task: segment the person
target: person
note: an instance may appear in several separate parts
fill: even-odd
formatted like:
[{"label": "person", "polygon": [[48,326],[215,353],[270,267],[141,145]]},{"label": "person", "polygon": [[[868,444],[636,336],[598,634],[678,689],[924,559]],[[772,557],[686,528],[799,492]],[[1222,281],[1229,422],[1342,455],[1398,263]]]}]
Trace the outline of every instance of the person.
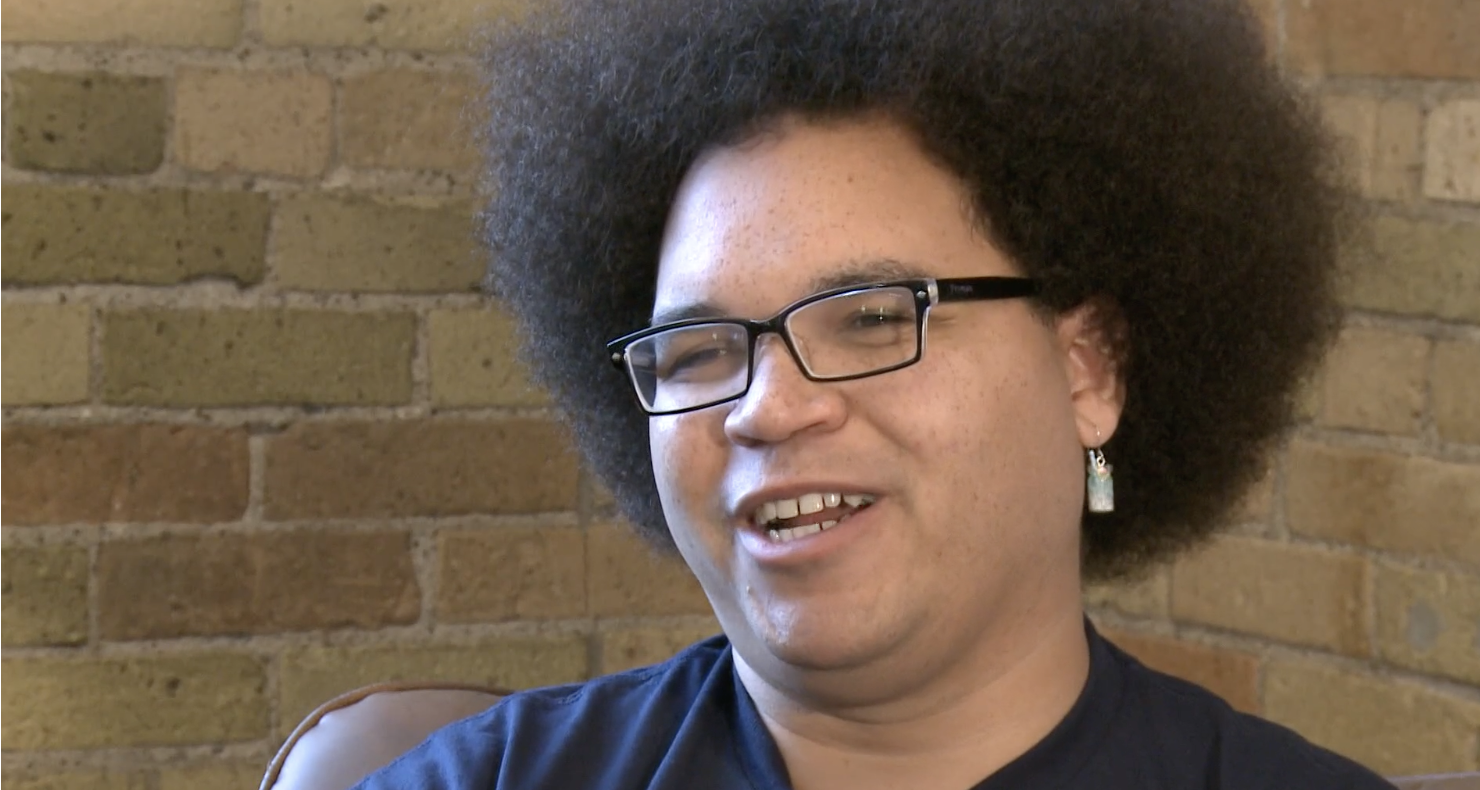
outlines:
[{"label": "person", "polygon": [[1354,226],[1327,135],[1307,101],[1282,79],[1247,8],[1226,0],[577,0],[545,6],[488,38],[490,287],[522,323],[527,360],[570,424],[580,450],[639,533],[682,556],[701,584],[724,631],[664,663],[571,686],[525,691],[441,732],[361,784],[362,789],[729,789],[1380,788],[1382,778],[1275,725],[1237,712],[1205,690],[1146,668],[1099,636],[1082,611],[1083,580],[1121,576],[1193,546],[1224,522],[1293,417],[1295,396],[1340,322],[1333,291],[1335,254]]}]

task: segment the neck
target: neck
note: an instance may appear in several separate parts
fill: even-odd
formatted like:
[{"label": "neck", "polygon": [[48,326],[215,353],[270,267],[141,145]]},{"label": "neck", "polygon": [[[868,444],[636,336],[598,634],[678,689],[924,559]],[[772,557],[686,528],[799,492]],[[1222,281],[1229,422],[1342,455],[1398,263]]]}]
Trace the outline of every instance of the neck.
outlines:
[{"label": "neck", "polygon": [[[865,788],[968,788],[992,774],[1038,743],[1065,717],[1081,693],[1088,675],[1089,655],[1081,611],[1075,607],[1051,618],[1024,618],[979,641],[961,657],[901,695],[854,704],[831,698],[825,702],[797,691],[807,683],[772,683],[736,654],[737,671],[774,739],[796,790],[836,787]],[[867,684],[867,678],[850,679]]]}]

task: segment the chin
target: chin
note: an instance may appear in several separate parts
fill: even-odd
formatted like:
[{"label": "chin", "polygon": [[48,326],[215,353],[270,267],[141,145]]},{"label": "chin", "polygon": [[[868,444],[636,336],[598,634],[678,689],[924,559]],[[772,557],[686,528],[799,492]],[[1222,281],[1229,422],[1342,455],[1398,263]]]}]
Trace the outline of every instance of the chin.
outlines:
[{"label": "chin", "polygon": [[820,607],[813,605],[773,606],[766,611],[750,611],[745,625],[759,643],[775,660],[794,668],[806,670],[844,670],[862,666],[885,654],[902,638],[904,634],[891,634],[881,618],[873,615],[862,617],[839,616],[836,612],[819,611]]}]

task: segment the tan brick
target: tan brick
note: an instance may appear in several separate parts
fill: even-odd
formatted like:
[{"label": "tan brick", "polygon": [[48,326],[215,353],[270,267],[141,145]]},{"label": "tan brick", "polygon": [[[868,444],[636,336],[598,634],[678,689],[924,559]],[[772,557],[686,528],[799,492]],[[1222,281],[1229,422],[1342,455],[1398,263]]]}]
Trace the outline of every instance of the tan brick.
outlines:
[{"label": "tan brick", "polygon": [[1143,578],[1089,585],[1085,586],[1084,595],[1085,606],[1094,609],[1112,609],[1128,614],[1148,617],[1165,618],[1169,615],[1170,595],[1170,575],[1167,568],[1163,567]]},{"label": "tan brick", "polygon": [[305,3],[292,0],[262,0],[259,9],[260,22],[266,44],[277,46],[370,47],[432,51],[467,49],[474,45],[476,31],[491,21],[517,13],[528,5],[529,0],[384,0],[368,5],[360,0],[317,0]]},{"label": "tan brick", "polygon": [[476,291],[485,264],[477,251],[471,205],[463,202],[417,205],[310,193],[284,199],[277,210],[270,260],[277,284],[282,288],[317,291],[416,292]]},{"label": "tan brick", "polygon": [[1342,555],[1315,548],[1278,543],[1260,539],[1228,537],[1178,561],[1172,571],[1172,614],[1175,619],[1200,623],[1298,644],[1326,648],[1356,655],[1367,653],[1368,636],[1364,618],[1366,563],[1362,558]]},{"label": "tan brick", "polygon": [[1354,759],[1383,774],[1394,776],[1476,770],[1475,728],[1480,727],[1480,705],[1410,683],[1361,674],[1310,661],[1272,660],[1265,669],[1264,716],[1294,729],[1316,743]]},{"label": "tan brick", "polygon": [[321,175],[328,165],[332,147],[333,88],[328,77],[303,71],[285,72],[216,71],[186,68],[177,73],[175,93],[174,155],[180,163],[192,169],[206,172],[255,173],[307,178]]},{"label": "tan brick", "polygon": [[96,72],[61,74],[22,71],[9,74],[11,104],[4,117],[8,159],[13,166],[24,169],[77,173],[128,174],[153,172],[163,162],[166,94],[163,79]]},{"label": "tan brick", "polygon": [[109,640],[158,639],[197,635],[247,634],[350,627],[369,628],[416,622],[420,611],[420,592],[411,560],[409,535],[403,532],[349,533],[314,530],[257,534],[167,536],[145,540],[103,543],[98,557],[99,626],[102,637]]},{"label": "tan brick", "polygon": [[1287,489],[1287,513],[1289,526],[1294,533],[1389,550],[1432,555],[1480,564],[1480,531],[1474,528],[1480,521],[1480,466],[1449,463],[1418,457],[1412,457],[1298,441],[1291,445]]},{"label": "tan brick", "polygon": [[13,770],[6,770],[7,780],[13,783],[7,790],[155,790],[152,776],[148,772],[104,771],[65,771],[53,773],[19,773]]},{"label": "tan brick", "polygon": [[599,616],[712,614],[712,609],[697,581],[679,556],[658,554],[624,525],[608,524],[593,525],[588,532],[588,592],[592,615]]},{"label": "tan brick", "polygon": [[1423,164],[1420,149],[1422,134],[1422,113],[1415,103],[1398,99],[1383,100],[1368,96],[1324,96],[1322,104],[1328,122],[1345,143],[1344,154],[1356,185],[1365,196],[1385,200],[1409,200],[1418,194],[1417,183]]},{"label": "tan brick", "polygon": [[323,423],[299,423],[269,441],[265,475],[267,514],[274,519],[383,516],[442,516],[482,513],[514,513],[569,510],[575,508],[577,465],[564,431],[547,421],[522,419],[491,422],[444,421]]},{"label": "tan brick", "polygon": [[178,767],[165,767],[160,770],[158,790],[257,790],[266,766],[256,761],[242,761],[232,762],[218,761],[213,763]]},{"label": "tan brick", "polygon": [[470,74],[401,70],[376,72],[344,81],[340,102],[340,160],[352,167],[466,172],[477,168],[481,159],[473,142],[479,83]]},{"label": "tan brick", "polygon": [[280,663],[280,719],[288,729],[320,704],[344,692],[373,683],[408,680],[465,682],[510,690],[515,690],[580,681],[588,676],[587,644],[584,637],[572,635],[541,637],[510,637],[467,646],[431,645],[326,648],[318,647],[289,651]]},{"label": "tan brick", "polygon": [[1385,660],[1430,674],[1441,675],[1480,686],[1480,575],[1428,570],[1385,562],[1377,566],[1375,589],[1379,650]]},{"label": "tan brick", "polygon": [[3,567],[0,571],[0,599],[4,603],[0,618],[4,624],[0,639],[6,647],[32,645],[76,645],[86,641],[88,626],[88,606],[87,602],[89,563],[87,549],[75,546],[50,546],[37,548],[9,547],[3,548]]},{"label": "tan brick", "polygon": [[1424,195],[1433,199],[1480,203],[1480,100],[1456,100],[1437,106],[1429,115],[1423,190]]},{"label": "tan brick", "polygon": [[4,522],[11,525],[158,521],[167,522],[207,523],[239,519],[245,510],[248,493],[247,435],[244,430],[197,426],[143,424],[76,427],[7,426],[3,433],[2,477]]},{"label": "tan brick", "polygon": [[1267,522],[1272,515],[1275,481],[1273,470],[1271,467],[1246,491],[1234,513],[1236,519],[1247,522]]},{"label": "tan brick", "polygon": [[4,12],[5,43],[39,42],[118,43],[140,45],[221,48],[232,47],[240,39],[243,17],[242,0],[112,0],[104,4],[92,0],[46,0],[42,2],[13,2]]},{"label": "tan brick", "polygon": [[229,278],[243,285],[262,281],[270,205],[265,195],[242,192],[207,192],[169,189],[139,192],[73,187],[7,185],[3,187],[3,279],[7,285],[93,282],[168,285],[209,277]]},{"label": "tan brick", "polygon": [[445,532],[439,535],[440,571],[438,619],[447,622],[468,622],[550,618],[582,617],[586,614],[585,564],[585,534],[579,527],[537,526],[533,527],[503,527],[469,531]]},{"label": "tan brick", "polygon": [[144,310],[104,313],[102,398],[113,404],[165,406],[234,406],[276,404],[383,405],[403,404],[411,400],[411,361],[416,330],[415,317],[408,313],[358,313],[311,310]]},{"label": "tan brick", "polygon": [[1165,637],[1116,629],[1101,628],[1102,635],[1152,669],[1192,682],[1216,694],[1238,710],[1254,713],[1259,712],[1258,685],[1259,658],[1253,654],[1193,643]]},{"label": "tan brick", "polygon": [[601,657],[600,674],[611,674],[663,662],[691,645],[721,633],[721,629],[717,621],[708,626],[668,628],[655,627],[625,628],[601,633]]},{"label": "tan brick", "polygon": [[65,659],[47,658],[4,660],[3,674],[12,682],[3,685],[3,737],[7,750],[80,749],[139,746],[167,746],[253,740],[268,736],[265,666],[257,658],[241,655],[207,653],[150,657]]},{"label": "tan brick", "polygon": [[82,305],[9,304],[0,311],[0,334],[4,339],[2,349],[5,374],[0,385],[0,400],[7,406],[83,403],[88,398],[89,380],[91,309]]},{"label": "tan brick", "polygon": [[1344,330],[1325,363],[1319,423],[1331,427],[1348,428],[1412,436],[1418,433],[1425,402],[1431,341],[1418,335],[1355,327]]},{"label": "tan brick", "polygon": [[432,401],[438,407],[497,406],[538,406],[547,403],[547,395],[531,383],[527,369],[518,359],[518,341],[515,323],[505,312],[495,309],[433,311],[429,318],[429,349]]},{"label": "tan brick", "polygon": [[1293,67],[1304,71],[1332,75],[1372,75],[1429,78],[1480,78],[1480,48],[1475,47],[1475,31],[1480,30],[1480,9],[1468,0],[1407,0],[1398,4],[1387,0],[1304,0],[1286,3],[1286,53]]},{"label": "tan brick", "polygon": [[1480,248],[1480,224],[1448,223],[1420,220],[1416,221],[1384,216],[1373,221],[1373,254],[1351,255],[1345,266],[1349,277],[1345,299],[1352,307],[1387,312],[1405,313],[1466,321],[1480,321],[1480,258],[1473,251]]},{"label": "tan brick", "polygon": [[1432,406],[1434,419],[1439,435],[1446,441],[1480,444],[1480,344],[1456,342],[1442,342],[1436,345],[1433,365],[1432,388]]}]

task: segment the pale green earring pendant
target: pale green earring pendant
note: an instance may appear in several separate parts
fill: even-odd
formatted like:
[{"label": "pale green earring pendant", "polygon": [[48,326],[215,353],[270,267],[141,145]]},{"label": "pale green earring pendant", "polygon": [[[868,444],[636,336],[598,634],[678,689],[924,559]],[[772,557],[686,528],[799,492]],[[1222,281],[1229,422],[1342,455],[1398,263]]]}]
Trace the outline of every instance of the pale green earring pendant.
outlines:
[{"label": "pale green earring pendant", "polygon": [[[1087,466],[1087,488],[1088,510],[1093,513],[1109,513],[1114,511],[1114,491],[1112,473],[1112,467],[1108,464],[1102,451],[1098,448],[1087,450],[1088,461]],[[1097,429],[1097,439],[1100,434]]]}]

